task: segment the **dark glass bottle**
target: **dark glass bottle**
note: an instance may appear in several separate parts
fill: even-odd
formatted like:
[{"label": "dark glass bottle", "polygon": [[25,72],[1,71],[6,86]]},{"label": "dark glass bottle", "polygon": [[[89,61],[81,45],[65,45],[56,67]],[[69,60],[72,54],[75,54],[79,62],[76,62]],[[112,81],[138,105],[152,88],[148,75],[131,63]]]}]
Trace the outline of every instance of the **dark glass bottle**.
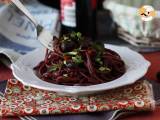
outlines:
[{"label": "dark glass bottle", "polygon": [[60,10],[61,18],[61,35],[74,31],[77,31],[76,15],[76,0],[60,0],[60,4],[61,12]]},{"label": "dark glass bottle", "polygon": [[97,27],[96,20],[97,4],[97,0],[76,0],[78,1],[77,6],[77,26],[82,33],[86,36],[92,39],[93,40],[97,39],[96,38],[96,33],[97,35],[96,28]]},{"label": "dark glass bottle", "polygon": [[94,40],[96,37],[96,3],[97,0],[61,0],[61,35],[74,31],[80,32],[87,37],[88,37]]}]

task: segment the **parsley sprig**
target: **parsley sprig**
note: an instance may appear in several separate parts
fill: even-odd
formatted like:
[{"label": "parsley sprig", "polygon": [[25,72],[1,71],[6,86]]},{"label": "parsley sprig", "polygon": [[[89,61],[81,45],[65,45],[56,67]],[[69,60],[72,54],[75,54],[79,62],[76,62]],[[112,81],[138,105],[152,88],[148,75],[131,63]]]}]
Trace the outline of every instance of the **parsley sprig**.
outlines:
[{"label": "parsley sprig", "polygon": [[110,72],[111,70],[111,69],[105,66],[101,66],[101,68],[100,66],[98,70],[102,72]]},{"label": "parsley sprig", "polygon": [[72,59],[74,63],[78,64],[83,63],[83,60],[81,56],[79,55],[75,55],[77,56],[73,56]]},{"label": "parsley sprig", "polygon": [[58,69],[62,67],[62,64],[53,64],[52,66],[48,68],[48,71],[51,72],[57,71]]}]

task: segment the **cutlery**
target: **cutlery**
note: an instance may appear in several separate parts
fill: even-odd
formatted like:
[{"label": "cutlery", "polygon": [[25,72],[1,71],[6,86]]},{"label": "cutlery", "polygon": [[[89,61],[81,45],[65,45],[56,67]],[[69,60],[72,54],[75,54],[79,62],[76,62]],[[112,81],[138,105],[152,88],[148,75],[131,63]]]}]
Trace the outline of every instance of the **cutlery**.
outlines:
[{"label": "cutlery", "polygon": [[12,5],[15,5],[28,19],[35,25],[37,32],[37,38],[40,42],[41,44],[47,48],[52,51],[53,49],[52,40],[53,42],[53,35],[50,31],[46,30],[43,26],[38,23],[37,21],[31,14],[23,4],[18,0],[11,0]]}]

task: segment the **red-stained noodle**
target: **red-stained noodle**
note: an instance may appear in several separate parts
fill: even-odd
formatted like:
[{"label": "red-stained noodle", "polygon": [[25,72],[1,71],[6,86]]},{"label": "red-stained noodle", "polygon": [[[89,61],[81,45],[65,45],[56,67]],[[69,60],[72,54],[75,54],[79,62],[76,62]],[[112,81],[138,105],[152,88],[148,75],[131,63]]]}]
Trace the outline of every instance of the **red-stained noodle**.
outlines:
[{"label": "red-stained noodle", "polygon": [[[40,78],[45,81],[56,84],[65,85],[72,85],[70,86],[77,85],[82,86],[99,84],[111,81],[116,79],[123,75],[126,71],[124,62],[123,61],[119,55],[115,52],[109,49],[104,48],[104,50],[100,56],[102,63],[100,64],[96,62],[97,51],[91,47],[84,48],[78,52],[78,56],[79,54],[83,59],[83,61],[79,64],[72,67],[69,67],[64,64],[65,59],[64,58],[64,52],[62,52],[61,47],[61,43],[59,39],[55,38],[54,39],[54,50],[52,51],[47,50],[46,53],[44,61],[41,62],[34,68],[39,78]],[[55,67],[57,68],[50,72],[50,68],[54,65],[58,65]],[[88,48],[91,48],[93,49],[88,50]],[[104,68],[108,68],[105,71]],[[69,60],[72,61],[71,57]],[[107,66],[105,67],[100,67],[102,66]]]}]

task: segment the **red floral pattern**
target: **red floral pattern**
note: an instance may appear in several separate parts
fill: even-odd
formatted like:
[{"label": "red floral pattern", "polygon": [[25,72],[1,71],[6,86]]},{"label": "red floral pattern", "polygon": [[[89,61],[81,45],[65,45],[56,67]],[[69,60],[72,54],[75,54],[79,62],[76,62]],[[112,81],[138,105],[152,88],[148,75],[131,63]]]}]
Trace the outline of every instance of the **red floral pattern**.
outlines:
[{"label": "red floral pattern", "polygon": [[118,109],[135,110],[153,110],[155,106],[155,103],[153,99],[152,92],[150,85],[147,81],[143,80],[139,81],[132,85],[127,86],[116,89],[110,90],[97,95],[82,96],[76,97],[60,96],[53,92],[41,90],[27,86],[24,85],[18,81],[14,79],[10,79],[7,85],[7,87],[5,93],[5,97],[0,97],[0,116],[14,116],[33,115],[58,114],[75,113],[92,112],[99,111],[114,110]]}]

